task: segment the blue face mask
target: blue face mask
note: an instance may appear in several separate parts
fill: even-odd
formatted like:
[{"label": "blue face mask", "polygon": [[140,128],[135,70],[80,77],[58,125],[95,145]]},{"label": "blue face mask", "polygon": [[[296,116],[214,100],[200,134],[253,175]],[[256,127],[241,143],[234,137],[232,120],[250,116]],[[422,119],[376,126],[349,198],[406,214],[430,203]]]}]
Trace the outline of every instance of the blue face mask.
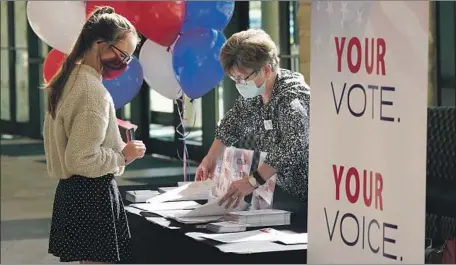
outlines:
[{"label": "blue face mask", "polygon": [[254,81],[252,80],[249,81],[247,81],[246,84],[236,84],[236,87],[239,93],[245,98],[252,98],[262,94],[266,91],[265,90],[266,79],[260,87],[257,87]]}]

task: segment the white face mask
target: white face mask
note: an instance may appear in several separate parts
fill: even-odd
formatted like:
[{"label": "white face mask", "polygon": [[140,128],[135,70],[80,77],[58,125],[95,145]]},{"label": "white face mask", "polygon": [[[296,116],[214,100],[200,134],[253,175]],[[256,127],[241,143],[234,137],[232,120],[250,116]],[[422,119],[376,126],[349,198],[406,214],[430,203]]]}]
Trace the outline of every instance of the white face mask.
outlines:
[{"label": "white face mask", "polygon": [[252,80],[249,81],[247,81],[246,84],[236,84],[236,87],[239,93],[245,98],[251,98],[255,97],[264,93],[265,91],[266,79],[260,87],[257,87],[254,81]]}]

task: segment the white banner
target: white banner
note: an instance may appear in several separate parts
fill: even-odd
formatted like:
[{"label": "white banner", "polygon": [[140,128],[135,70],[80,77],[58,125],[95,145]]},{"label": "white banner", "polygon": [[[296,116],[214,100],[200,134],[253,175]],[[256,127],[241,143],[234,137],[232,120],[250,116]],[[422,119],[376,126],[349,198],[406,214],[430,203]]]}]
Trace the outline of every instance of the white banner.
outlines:
[{"label": "white banner", "polygon": [[413,264],[424,263],[425,226],[426,153],[429,1],[376,1],[326,2],[312,2],[311,85],[312,89],[311,108],[310,168],[309,176],[308,263],[402,263]]}]

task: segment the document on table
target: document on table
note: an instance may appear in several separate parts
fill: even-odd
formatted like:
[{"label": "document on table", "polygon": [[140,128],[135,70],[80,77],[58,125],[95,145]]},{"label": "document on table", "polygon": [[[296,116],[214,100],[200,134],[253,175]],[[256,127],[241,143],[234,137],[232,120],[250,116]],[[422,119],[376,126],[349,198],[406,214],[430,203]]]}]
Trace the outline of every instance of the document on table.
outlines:
[{"label": "document on table", "polygon": [[158,192],[161,194],[171,191],[177,188],[178,187],[160,187],[159,189],[158,187]]},{"label": "document on table", "polygon": [[181,223],[186,224],[204,224],[212,222],[217,221],[223,218],[223,215],[213,215],[211,216],[205,216],[185,217],[178,217],[172,218],[175,220]]},{"label": "document on table", "polygon": [[231,207],[226,209],[225,205],[219,205],[219,203],[220,199],[219,199],[207,203],[198,207],[191,211],[179,217],[199,217],[203,216],[224,215],[233,211],[245,211],[248,206],[249,205],[242,200],[236,208]]},{"label": "document on table", "polygon": [[153,203],[146,203],[132,204],[131,206],[148,212],[155,213],[158,211],[182,210],[192,210],[202,205],[194,201],[179,201],[177,202],[173,202]]},{"label": "document on table", "polygon": [[164,216],[162,217],[170,218],[182,223],[191,224],[205,223],[215,221],[221,219],[225,215],[230,212],[235,211],[240,211],[245,210],[249,205],[243,201],[235,208],[231,207],[229,208],[225,208],[225,205],[219,205],[219,199],[218,199],[190,210],[163,211],[155,211],[155,213]]},{"label": "document on table", "polygon": [[278,242],[282,243],[286,245],[307,244],[307,233],[302,233],[284,232],[280,231],[270,228],[266,228],[262,229],[242,232],[231,233],[215,234],[210,234],[202,233],[198,235],[200,237],[213,240],[224,243],[234,243],[254,241],[263,241]]},{"label": "document on table", "polygon": [[200,237],[217,241],[223,243],[235,243],[251,241],[275,241],[276,237],[277,237],[276,230],[269,228],[264,229],[256,230],[241,232],[232,233],[214,234],[203,234],[199,235]]},{"label": "document on table", "polygon": [[178,187],[182,187],[181,186],[193,183],[193,181],[180,181],[182,182],[178,182]]},{"label": "document on table", "polygon": [[306,233],[287,233],[279,232],[275,241],[287,245],[306,244],[308,243],[308,234]]},{"label": "document on table", "polygon": [[171,190],[147,200],[147,203],[159,203],[172,201],[176,201],[195,200],[195,196],[199,199],[207,199],[209,194],[209,190],[214,186],[214,182],[210,179],[203,181],[199,181],[186,184]]},{"label": "document on table", "polygon": [[158,210],[153,212],[154,213],[165,218],[174,220],[184,224],[202,224],[211,222],[216,221],[224,217],[222,216],[224,215],[199,216],[191,217],[185,217],[186,214],[192,211],[193,210]]}]

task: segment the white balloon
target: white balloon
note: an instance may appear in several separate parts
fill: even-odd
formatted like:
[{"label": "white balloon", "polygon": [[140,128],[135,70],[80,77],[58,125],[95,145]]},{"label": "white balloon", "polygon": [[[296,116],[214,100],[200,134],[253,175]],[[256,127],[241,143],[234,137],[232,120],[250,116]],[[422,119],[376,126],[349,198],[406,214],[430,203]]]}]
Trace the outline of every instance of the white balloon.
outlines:
[{"label": "white balloon", "polygon": [[30,26],[38,37],[51,47],[60,51],[66,54],[69,54],[81,31],[84,25],[86,18],[85,3],[82,1],[28,1],[27,6],[27,15]]},{"label": "white balloon", "polygon": [[167,48],[160,45],[150,40],[146,40],[141,49],[139,55],[139,60],[143,68],[144,78],[150,87],[165,97],[174,100],[182,96],[182,91],[178,82],[175,77],[174,71],[172,65],[172,55],[171,50],[167,52]]}]

